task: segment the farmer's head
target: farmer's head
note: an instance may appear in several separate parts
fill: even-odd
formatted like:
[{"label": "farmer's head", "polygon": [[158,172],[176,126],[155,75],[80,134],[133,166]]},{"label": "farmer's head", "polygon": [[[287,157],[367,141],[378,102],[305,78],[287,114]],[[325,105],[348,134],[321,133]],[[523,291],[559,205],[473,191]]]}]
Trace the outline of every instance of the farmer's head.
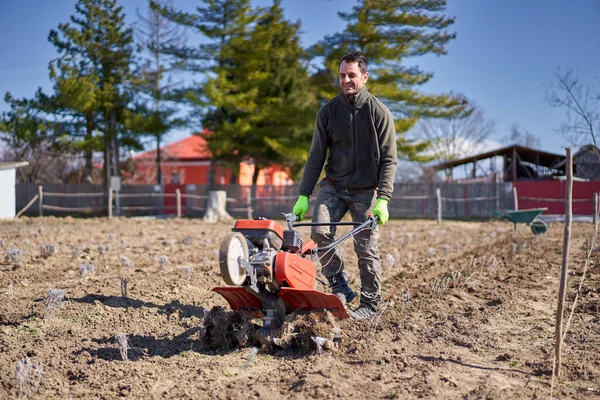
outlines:
[{"label": "farmer's head", "polygon": [[343,92],[347,96],[352,97],[364,86],[368,79],[368,60],[359,52],[352,52],[341,58],[338,70],[339,70],[338,75],[340,86]]}]

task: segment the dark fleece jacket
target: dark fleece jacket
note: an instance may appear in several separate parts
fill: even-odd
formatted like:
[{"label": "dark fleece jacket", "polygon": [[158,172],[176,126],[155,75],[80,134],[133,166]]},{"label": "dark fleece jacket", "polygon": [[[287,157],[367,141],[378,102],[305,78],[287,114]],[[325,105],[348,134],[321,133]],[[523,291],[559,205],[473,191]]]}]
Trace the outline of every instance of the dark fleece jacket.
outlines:
[{"label": "dark fleece jacket", "polygon": [[346,189],[378,188],[377,197],[390,200],[393,190],[393,185],[397,163],[397,148],[394,121],[389,109],[363,86],[356,95],[353,103],[341,92],[318,111],[311,148],[300,185],[299,193],[310,197],[326,160],[325,170],[327,178]]}]

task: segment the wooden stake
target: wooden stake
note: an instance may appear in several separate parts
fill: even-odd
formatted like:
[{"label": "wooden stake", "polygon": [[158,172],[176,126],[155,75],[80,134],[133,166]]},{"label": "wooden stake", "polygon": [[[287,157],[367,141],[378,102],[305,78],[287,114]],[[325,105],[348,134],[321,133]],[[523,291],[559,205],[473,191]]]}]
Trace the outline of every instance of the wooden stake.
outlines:
[{"label": "wooden stake", "polygon": [[442,220],[442,206],[441,191],[438,187],[436,190],[437,206],[437,223],[440,224],[441,224]]},{"label": "wooden stake", "polygon": [[514,185],[513,187],[513,191],[514,205],[514,210],[518,210],[519,209],[518,204],[518,198],[517,189]]},{"label": "wooden stake", "polygon": [[112,207],[113,197],[113,193],[112,189],[109,189],[108,196],[108,218],[112,218]]},{"label": "wooden stake", "polygon": [[182,213],[181,210],[181,193],[179,188],[177,188],[176,191],[177,212],[177,217],[180,218]]},{"label": "wooden stake", "polygon": [[567,278],[569,255],[570,238],[571,234],[572,218],[572,193],[573,181],[572,158],[572,149],[567,147],[566,170],[567,177],[566,182],[565,218],[563,253],[563,258],[561,272],[561,277],[559,290],[558,305],[556,316],[555,349],[555,366],[556,376],[559,377],[561,372],[561,364],[562,342],[563,335],[562,332],[562,325],[564,309],[564,304],[567,285]]},{"label": "wooden stake", "polygon": [[598,192],[594,193],[594,203],[593,218],[593,222],[595,226],[597,223],[598,211]]},{"label": "wooden stake", "polygon": [[23,213],[27,211],[31,205],[33,205],[36,200],[38,199],[39,195],[40,194],[36,194],[32,200],[20,211],[16,214],[15,218],[19,218]]},{"label": "wooden stake", "polygon": [[38,190],[39,204],[38,202],[39,208],[39,216],[42,217],[43,215],[43,186],[39,185],[41,186],[38,186]]}]

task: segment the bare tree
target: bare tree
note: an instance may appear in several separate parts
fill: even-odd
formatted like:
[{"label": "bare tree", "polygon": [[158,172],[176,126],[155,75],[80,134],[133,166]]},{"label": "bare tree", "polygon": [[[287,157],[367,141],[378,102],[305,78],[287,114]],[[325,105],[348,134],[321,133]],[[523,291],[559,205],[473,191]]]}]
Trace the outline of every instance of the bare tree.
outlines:
[{"label": "bare tree", "polygon": [[508,142],[511,144],[515,144],[527,147],[533,148],[537,148],[541,147],[541,138],[532,134],[527,130],[520,127],[518,123],[513,123],[509,128],[509,134],[503,138],[503,142]]},{"label": "bare tree", "polygon": [[[565,71],[558,69],[555,75],[555,81],[549,85],[551,91],[546,94],[546,99],[551,106],[565,109],[567,120],[557,129],[573,146],[581,146],[592,143],[595,148],[598,148],[598,141],[596,135],[600,128],[600,88],[593,86],[582,81],[580,77],[570,69]],[[597,85],[600,81],[596,80]]]},{"label": "bare tree", "polygon": [[142,64],[141,69],[143,80],[139,83],[147,97],[146,112],[142,112],[144,122],[142,127],[138,128],[152,135],[156,140],[156,162],[157,168],[156,181],[159,185],[163,183],[162,175],[161,142],[170,129],[182,125],[182,121],[173,117],[179,110],[167,104],[169,100],[173,100],[174,90],[180,83],[172,83],[170,73],[177,69],[177,64],[169,52],[174,48],[182,47],[186,43],[186,38],[180,27],[162,15],[157,9],[168,7],[172,6],[172,0],[151,0],[149,4],[146,17],[137,9],[138,18],[141,25],[136,28],[137,39],[146,57]]},{"label": "bare tree", "polygon": [[473,111],[466,116],[450,118],[440,118],[424,119],[420,121],[414,129],[413,133],[418,139],[430,141],[431,143],[430,151],[435,159],[446,161],[457,159],[484,150],[489,139],[495,130],[495,125],[493,121],[487,120],[483,110],[474,105]]}]

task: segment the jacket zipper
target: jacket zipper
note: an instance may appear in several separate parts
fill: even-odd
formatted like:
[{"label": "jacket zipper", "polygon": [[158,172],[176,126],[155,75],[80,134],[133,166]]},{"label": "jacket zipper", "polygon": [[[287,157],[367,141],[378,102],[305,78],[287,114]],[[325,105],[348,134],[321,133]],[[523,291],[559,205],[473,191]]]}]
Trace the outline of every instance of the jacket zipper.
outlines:
[{"label": "jacket zipper", "polygon": [[[354,176],[356,171],[356,167],[357,147],[357,142],[355,124],[355,116],[356,108],[352,105],[351,112],[352,127],[353,147],[353,169],[351,177],[351,180]],[[348,184],[350,183],[349,181]]]}]

